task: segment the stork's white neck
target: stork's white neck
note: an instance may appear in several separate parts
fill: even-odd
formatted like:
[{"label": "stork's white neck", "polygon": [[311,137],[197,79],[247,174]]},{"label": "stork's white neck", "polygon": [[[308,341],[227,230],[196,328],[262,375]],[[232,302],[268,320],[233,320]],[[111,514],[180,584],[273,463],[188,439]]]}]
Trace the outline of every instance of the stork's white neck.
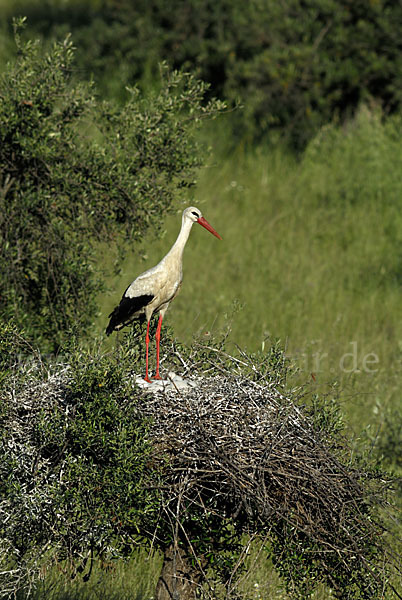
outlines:
[{"label": "stork's white neck", "polygon": [[184,248],[186,244],[193,224],[192,220],[183,217],[181,229],[178,236],[169,253],[177,254],[181,257],[183,253]]}]

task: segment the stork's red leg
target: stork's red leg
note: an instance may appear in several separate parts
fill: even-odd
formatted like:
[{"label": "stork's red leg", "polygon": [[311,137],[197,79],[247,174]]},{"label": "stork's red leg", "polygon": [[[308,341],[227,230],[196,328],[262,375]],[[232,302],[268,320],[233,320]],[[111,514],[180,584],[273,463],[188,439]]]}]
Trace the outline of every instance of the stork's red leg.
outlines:
[{"label": "stork's red leg", "polygon": [[150,380],[148,372],[149,349],[149,331],[150,321],[148,321],[147,327],[146,338],[145,336],[146,346],[146,370],[145,381],[150,382]]},{"label": "stork's red leg", "polygon": [[159,366],[160,344],[160,336],[163,317],[160,313],[157,328],[155,336],[156,342],[156,371],[155,375],[153,379],[161,379],[161,377],[159,371]]}]

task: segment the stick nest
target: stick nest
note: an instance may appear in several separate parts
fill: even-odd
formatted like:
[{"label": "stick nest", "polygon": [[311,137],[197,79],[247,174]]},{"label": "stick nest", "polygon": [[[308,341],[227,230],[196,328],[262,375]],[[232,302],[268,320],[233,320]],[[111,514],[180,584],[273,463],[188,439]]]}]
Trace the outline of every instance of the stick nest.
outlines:
[{"label": "stick nest", "polygon": [[[303,406],[296,394],[287,395],[278,380],[268,375],[260,376],[256,365],[248,365],[250,376],[245,376],[238,360],[225,355],[224,360],[216,362],[219,375],[192,376],[195,386],[183,391],[143,392],[130,382],[116,398],[116,421],[106,425],[114,431],[129,409],[150,424],[145,433],[151,451],[147,458],[150,476],[148,482],[158,498],[157,512],[145,512],[143,536],[160,549],[181,548],[198,571],[198,581],[208,581],[211,557],[219,554],[232,556],[221,564],[220,578],[225,584],[228,598],[234,598],[234,582],[248,556],[244,533],[249,541],[257,538],[267,545],[273,561],[291,589],[303,589],[304,582],[324,581],[341,597],[377,598],[388,574],[377,565],[389,565],[388,545],[383,543],[385,529],[376,507],[384,505],[389,481],[352,459],[352,453],[324,409]],[[18,502],[5,495],[0,503],[3,537],[0,558],[4,562],[12,553],[15,567],[2,571],[3,591],[17,589],[22,579],[40,567],[40,560],[55,546],[65,553],[71,548],[82,557],[87,543],[93,550],[95,537],[96,497],[88,497],[95,507],[89,511],[89,521],[76,526],[58,504],[58,486],[69,487],[66,478],[75,442],[70,433],[77,415],[77,401],[86,410],[88,403],[82,394],[92,398],[110,384],[110,392],[102,392],[109,403],[115,392],[100,359],[95,357],[90,363],[81,362],[76,375],[69,364],[56,364],[42,376],[41,366],[26,369],[23,382],[4,389],[2,451],[18,480]],[[111,524],[99,520],[99,543],[106,538],[110,554],[119,554],[112,544],[126,534],[128,545],[134,537],[133,531],[118,530],[113,516]],[[13,545],[22,527],[36,532],[42,546],[33,547],[29,561]],[[51,435],[55,416],[59,427],[58,443],[51,452],[37,432],[38,419],[49,420],[49,428],[41,429],[42,435]],[[88,465],[94,464],[94,479],[99,478],[98,453],[92,453]],[[63,527],[64,520],[76,537],[67,543]],[[196,372],[197,363],[187,363],[181,373]],[[88,422],[96,435],[96,419],[88,412]],[[73,465],[86,458],[84,448],[73,460]],[[78,382],[81,396],[71,396],[71,389]],[[117,467],[121,468],[122,460],[110,454]],[[107,429],[98,438],[107,445]],[[81,370],[89,373],[88,379],[81,379]],[[210,586],[207,598],[215,597]],[[91,401],[101,410],[102,402]]]},{"label": "stick nest", "polygon": [[154,459],[161,465],[165,465],[163,482],[165,519],[169,518],[176,533],[175,543],[183,543],[189,550],[201,570],[203,563],[190,541],[194,536],[193,523],[187,520],[189,510],[216,517],[223,524],[229,519],[235,530],[270,541],[271,555],[280,572],[286,576],[289,590],[304,589],[300,582],[307,571],[328,584],[342,598],[353,597],[358,587],[363,597],[372,598],[377,596],[384,575],[377,572],[374,565],[376,553],[382,554],[383,527],[373,519],[372,509],[383,496],[390,481],[358,467],[351,458],[352,454],[341,434],[328,431],[327,417],[286,397],[268,377],[258,382],[227,372],[217,376],[198,379],[197,385],[181,393],[171,391],[145,395],[139,410],[153,421],[150,432],[154,449]]}]

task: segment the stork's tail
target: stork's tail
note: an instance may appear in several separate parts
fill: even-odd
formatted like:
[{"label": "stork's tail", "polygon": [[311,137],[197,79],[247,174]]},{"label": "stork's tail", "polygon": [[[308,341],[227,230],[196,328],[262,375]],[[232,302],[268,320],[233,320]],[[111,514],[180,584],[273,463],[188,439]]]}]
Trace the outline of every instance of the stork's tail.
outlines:
[{"label": "stork's tail", "polygon": [[135,315],[155,298],[153,295],[144,295],[131,298],[124,295],[120,303],[109,315],[110,320],[105,332],[108,336],[115,330],[121,329],[125,325],[129,324],[132,319],[139,315]]},{"label": "stork's tail", "polygon": [[111,318],[109,323],[105,331],[105,332],[108,337],[115,329],[116,323],[115,323],[113,318]]},{"label": "stork's tail", "polygon": [[119,306],[117,306],[112,312],[109,316],[110,320],[105,332],[108,336],[112,333],[121,322],[121,320],[119,314]]}]

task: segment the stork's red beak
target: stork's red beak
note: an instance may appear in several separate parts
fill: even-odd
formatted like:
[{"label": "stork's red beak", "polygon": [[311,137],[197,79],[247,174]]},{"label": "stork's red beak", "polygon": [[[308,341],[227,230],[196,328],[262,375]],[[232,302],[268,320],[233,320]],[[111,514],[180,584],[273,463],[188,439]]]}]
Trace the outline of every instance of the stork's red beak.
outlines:
[{"label": "stork's red beak", "polygon": [[204,217],[199,217],[197,220],[197,222],[210,232],[217,237],[217,238],[222,240],[221,236],[217,233],[215,229],[208,223]]}]

